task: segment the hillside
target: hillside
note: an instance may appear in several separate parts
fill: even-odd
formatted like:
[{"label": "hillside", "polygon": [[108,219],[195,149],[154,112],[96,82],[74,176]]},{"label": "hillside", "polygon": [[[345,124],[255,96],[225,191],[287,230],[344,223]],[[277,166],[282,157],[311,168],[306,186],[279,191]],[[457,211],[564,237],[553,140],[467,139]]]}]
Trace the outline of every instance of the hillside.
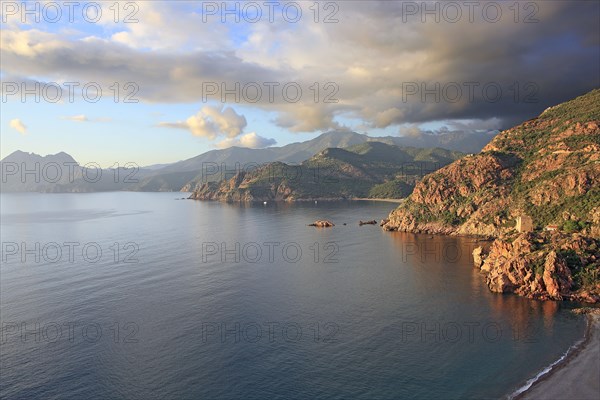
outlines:
[{"label": "hillside", "polygon": [[[491,245],[478,248],[474,253],[475,265],[485,273],[489,290],[502,293],[508,292],[537,299],[566,300],[600,303],[600,169],[600,90],[595,90],[585,95],[546,110],[538,117],[501,133],[478,154],[461,159],[423,178],[406,201],[391,213],[384,229],[392,231],[398,230],[419,233],[470,234],[497,238]],[[530,217],[533,224],[532,229],[523,229],[519,233],[515,224],[516,217]]]},{"label": "hillside", "polygon": [[200,200],[243,201],[333,199],[362,198],[404,198],[411,192],[416,182],[425,174],[435,170],[463,156],[464,154],[441,149],[402,148],[378,142],[367,142],[343,149],[337,148],[328,148],[298,165],[291,165],[279,162],[271,163],[249,171],[241,171],[230,177],[226,176],[221,181],[215,182],[198,181],[194,186],[194,192],[190,198]]},{"label": "hillside", "polygon": [[423,178],[407,201],[391,213],[386,229],[417,232],[471,234],[495,236],[514,230],[516,216],[525,215],[532,217],[534,225],[542,228],[552,223],[573,230],[577,223],[577,230],[597,236],[599,232],[600,183],[600,89],[568,102],[548,109],[538,117],[497,135],[479,154],[461,159]]}]

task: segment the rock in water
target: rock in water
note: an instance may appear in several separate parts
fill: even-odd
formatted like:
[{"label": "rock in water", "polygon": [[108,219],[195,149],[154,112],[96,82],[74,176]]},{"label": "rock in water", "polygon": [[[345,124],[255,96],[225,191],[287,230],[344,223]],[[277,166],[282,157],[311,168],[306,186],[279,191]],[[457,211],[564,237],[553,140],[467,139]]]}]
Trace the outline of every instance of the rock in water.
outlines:
[{"label": "rock in water", "polygon": [[372,225],[376,225],[377,223],[377,221],[376,220],[373,220],[369,221],[359,221],[359,226],[365,225],[367,224]]},{"label": "rock in water", "polygon": [[335,226],[331,221],[325,220],[318,220],[313,223],[308,225],[308,226],[321,227],[331,227]]}]

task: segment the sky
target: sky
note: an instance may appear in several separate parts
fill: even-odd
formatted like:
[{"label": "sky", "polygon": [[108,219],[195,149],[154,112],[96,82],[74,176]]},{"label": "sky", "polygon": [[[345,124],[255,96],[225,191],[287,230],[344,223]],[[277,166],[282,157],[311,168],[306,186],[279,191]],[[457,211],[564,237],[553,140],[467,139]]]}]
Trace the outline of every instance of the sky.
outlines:
[{"label": "sky", "polygon": [[307,140],[331,130],[346,130],[375,135],[414,135],[458,131],[473,133],[505,129],[537,115],[546,108],[600,87],[600,1],[480,1],[432,2],[388,1],[195,1],[120,1],[73,2],[61,1],[15,2],[2,0],[1,4],[0,75],[1,80],[0,157],[19,150],[45,155],[65,151],[81,163],[96,162],[105,167],[133,162],[141,166],[179,161],[211,150],[235,146],[260,148]]}]

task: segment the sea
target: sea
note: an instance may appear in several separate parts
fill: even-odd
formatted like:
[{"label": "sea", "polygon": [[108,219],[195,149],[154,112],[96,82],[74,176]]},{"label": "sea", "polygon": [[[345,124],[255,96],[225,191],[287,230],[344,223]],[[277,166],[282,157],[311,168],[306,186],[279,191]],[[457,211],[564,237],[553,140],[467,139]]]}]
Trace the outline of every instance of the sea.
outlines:
[{"label": "sea", "polygon": [[[575,304],[536,301],[512,295],[489,292],[484,277],[473,265],[471,251],[482,244],[474,238],[419,235],[384,231],[377,225],[359,225],[359,221],[382,220],[397,205],[388,202],[358,201],[234,204],[188,200],[185,193],[108,192],[59,194],[11,193],[0,196],[2,257],[0,272],[0,397],[6,399],[495,399],[511,396],[566,352],[584,336],[585,319],[570,312]],[[307,225],[318,219],[332,220],[334,228],[315,228]]]}]

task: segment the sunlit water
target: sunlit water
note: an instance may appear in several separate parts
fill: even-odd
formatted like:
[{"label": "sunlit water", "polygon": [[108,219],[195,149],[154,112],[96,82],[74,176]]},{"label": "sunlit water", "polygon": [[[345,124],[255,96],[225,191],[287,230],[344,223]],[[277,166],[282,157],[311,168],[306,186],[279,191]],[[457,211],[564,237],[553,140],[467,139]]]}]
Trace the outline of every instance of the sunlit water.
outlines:
[{"label": "sunlit water", "polygon": [[[330,202],[241,206],[176,199],[184,196],[178,193],[99,193],[91,194],[3,194],[1,198],[2,224],[2,261],[0,287],[2,329],[0,398],[118,398],[139,399],[172,398],[309,399],[314,398],[419,399],[498,398],[511,392],[556,359],[583,335],[584,321],[568,312],[569,305],[489,293],[482,276],[472,266],[473,239],[422,236],[384,232],[376,225],[357,226],[359,220],[383,219],[395,205],[381,202]],[[332,219],[336,226],[328,229],[315,229],[306,225],[318,218]]]}]

